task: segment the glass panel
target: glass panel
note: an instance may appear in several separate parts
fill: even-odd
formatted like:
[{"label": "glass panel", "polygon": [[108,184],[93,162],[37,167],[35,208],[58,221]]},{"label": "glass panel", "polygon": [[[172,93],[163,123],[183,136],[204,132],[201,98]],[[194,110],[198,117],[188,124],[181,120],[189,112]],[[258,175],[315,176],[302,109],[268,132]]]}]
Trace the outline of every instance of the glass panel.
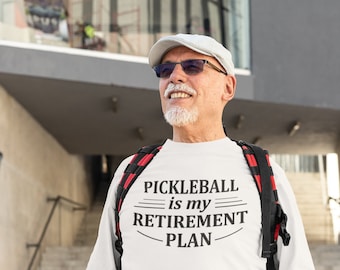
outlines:
[{"label": "glass panel", "polygon": [[2,22],[9,24],[15,24],[15,12],[14,1],[8,1],[0,0],[0,18]]},{"label": "glass panel", "polygon": [[237,67],[245,69],[250,69],[250,39],[249,18],[250,14],[249,7],[249,3],[246,1],[233,0],[229,0],[228,10],[229,10],[231,14],[228,21],[229,30],[228,41],[230,48],[233,53],[235,65]]}]

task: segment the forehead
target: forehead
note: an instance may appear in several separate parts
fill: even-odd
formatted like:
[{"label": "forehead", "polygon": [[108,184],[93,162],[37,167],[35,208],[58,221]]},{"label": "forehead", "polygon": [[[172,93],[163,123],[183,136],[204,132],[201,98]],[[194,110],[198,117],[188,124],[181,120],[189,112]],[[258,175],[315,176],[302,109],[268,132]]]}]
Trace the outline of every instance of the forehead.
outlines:
[{"label": "forehead", "polygon": [[174,61],[180,61],[188,59],[206,59],[210,61],[216,60],[214,58],[197,52],[190,49],[184,46],[178,46],[180,47],[176,47],[168,51],[163,57],[161,62]]}]

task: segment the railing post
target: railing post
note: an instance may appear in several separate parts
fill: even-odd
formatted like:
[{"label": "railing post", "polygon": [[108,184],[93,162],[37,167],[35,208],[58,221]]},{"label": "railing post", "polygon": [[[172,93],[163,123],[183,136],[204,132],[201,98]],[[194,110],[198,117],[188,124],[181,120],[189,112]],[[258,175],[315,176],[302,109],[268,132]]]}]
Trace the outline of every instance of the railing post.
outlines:
[{"label": "railing post", "polygon": [[35,249],[34,253],[29,264],[28,269],[29,270],[31,270],[32,266],[37,255],[43,239],[53,215],[56,207],[60,199],[59,195],[58,197],[54,198],[47,198],[47,202],[54,201],[54,203],[51,210],[47,220],[44,227],[38,243],[27,243],[26,246],[28,248],[34,247]]}]

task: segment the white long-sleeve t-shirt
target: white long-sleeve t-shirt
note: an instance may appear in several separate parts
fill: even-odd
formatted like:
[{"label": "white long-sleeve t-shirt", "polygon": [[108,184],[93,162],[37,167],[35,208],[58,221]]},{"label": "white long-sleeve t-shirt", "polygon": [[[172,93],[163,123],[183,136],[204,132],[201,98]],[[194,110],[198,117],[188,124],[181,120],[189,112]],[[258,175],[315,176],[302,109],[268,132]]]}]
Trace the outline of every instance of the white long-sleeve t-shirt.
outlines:
[{"label": "white long-sleeve t-shirt", "polygon": [[[215,141],[198,143],[180,143],[167,140],[160,151],[133,184],[124,200],[120,213],[120,225],[123,242],[123,254],[121,258],[121,270],[186,270],[190,269],[201,270],[266,270],[266,259],[261,257],[262,246],[261,221],[261,209],[259,193],[241,149],[236,143],[227,138]],[[304,229],[293,192],[283,171],[276,163],[272,163],[280,203],[288,217],[287,229],[291,236],[290,246],[284,246],[279,238],[277,258],[280,270],[315,270],[306,239]],[[117,169],[111,184],[101,218],[97,240],[86,270],[117,270],[116,265],[119,256],[115,248],[115,207],[116,190],[125,168],[131,159],[131,157],[124,160]]]}]

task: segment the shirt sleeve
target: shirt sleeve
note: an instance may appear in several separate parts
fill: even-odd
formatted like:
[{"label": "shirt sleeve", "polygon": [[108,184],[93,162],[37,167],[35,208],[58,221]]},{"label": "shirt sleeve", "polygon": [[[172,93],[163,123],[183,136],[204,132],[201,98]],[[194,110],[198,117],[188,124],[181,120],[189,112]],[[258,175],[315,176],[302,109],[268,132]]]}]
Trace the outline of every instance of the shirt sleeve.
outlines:
[{"label": "shirt sleeve", "polygon": [[86,270],[96,270],[100,269],[111,270],[115,270],[119,269],[120,260],[120,256],[115,247],[115,243],[117,239],[116,235],[115,212],[116,191],[124,170],[127,165],[132,157],[129,157],[121,163],[116,171],[110,186],[105,203],[100,221],[97,239],[95,244],[87,266]]},{"label": "shirt sleeve", "polygon": [[285,270],[289,269],[294,270],[315,270],[312,258],[307,241],[301,217],[293,191],[289,182],[282,168],[278,166],[274,161],[272,164],[279,200],[282,207],[288,218],[287,225],[287,230],[291,237],[290,242],[288,246],[284,246],[280,237],[278,240],[278,250],[277,257],[279,265],[279,270]]}]

